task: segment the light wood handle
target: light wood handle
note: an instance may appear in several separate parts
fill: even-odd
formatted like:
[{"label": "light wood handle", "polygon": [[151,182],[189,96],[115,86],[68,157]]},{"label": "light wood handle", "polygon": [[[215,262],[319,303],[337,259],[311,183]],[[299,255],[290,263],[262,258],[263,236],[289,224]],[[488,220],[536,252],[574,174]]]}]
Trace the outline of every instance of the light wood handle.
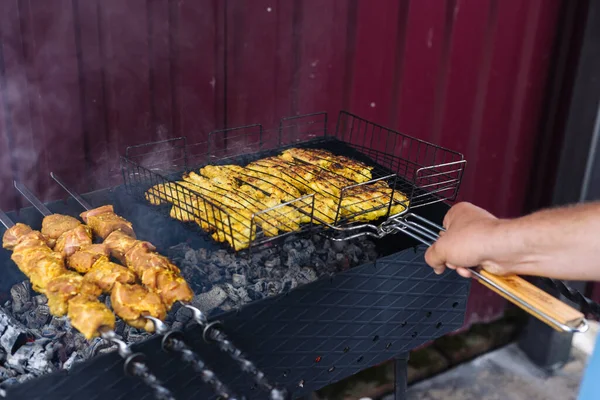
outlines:
[{"label": "light wood handle", "polygon": [[[478,279],[480,283],[512,302],[532,315],[546,323],[558,331],[565,331],[555,321],[572,328],[577,328],[584,322],[585,318],[584,314],[535,286],[517,275],[501,276],[494,275],[484,270],[480,270],[477,274],[485,279]],[[518,301],[517,299],[521,300],[524,304]],[[499,287],[505,290],[501,290],[497,287]],[[530,307],[526,306],[527,303]]]}]

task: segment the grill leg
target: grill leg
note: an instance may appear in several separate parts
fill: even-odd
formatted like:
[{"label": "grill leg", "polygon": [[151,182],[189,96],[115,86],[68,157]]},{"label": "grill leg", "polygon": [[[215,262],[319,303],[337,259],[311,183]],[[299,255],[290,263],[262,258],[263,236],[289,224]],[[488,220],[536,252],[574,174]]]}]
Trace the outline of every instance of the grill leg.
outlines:
[{"label": "grill leg", "polygon": [[395,400],[406,400],[407,380],[407,366],[409,355],[405,354],[400,356],[394,360],[395,378],[395,389],[394,387]]}]

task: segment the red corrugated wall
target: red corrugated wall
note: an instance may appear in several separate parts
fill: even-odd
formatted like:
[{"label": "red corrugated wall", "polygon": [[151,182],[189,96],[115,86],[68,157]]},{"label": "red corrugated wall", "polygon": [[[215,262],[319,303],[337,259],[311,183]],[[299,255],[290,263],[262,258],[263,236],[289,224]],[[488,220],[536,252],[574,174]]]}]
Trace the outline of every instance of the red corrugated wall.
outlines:
[{"label": "red corrugated wall", "polygon": [[[503,216],[518,215],[524,208],[538,133],[561,0],[251,0],[28,0],[0,0],[0,164],[1,206],[10,210],[19,204],[10,185],[14,177],[22,180],[47,199],[57,197],[58,189],[48,181],[48,171],[54,171],[82,191],[119,183],[117,159],[127,145],[183,135],[194,141],[203,139],[211,129],[258,122],[269,124],[284,116],[317,111],[336,113],[342,108],[408,134],[464,152],[468,164],[460,196]],[[503,300],[476,284],[469,310],[470,322],[494,317],[503,310]]]}]

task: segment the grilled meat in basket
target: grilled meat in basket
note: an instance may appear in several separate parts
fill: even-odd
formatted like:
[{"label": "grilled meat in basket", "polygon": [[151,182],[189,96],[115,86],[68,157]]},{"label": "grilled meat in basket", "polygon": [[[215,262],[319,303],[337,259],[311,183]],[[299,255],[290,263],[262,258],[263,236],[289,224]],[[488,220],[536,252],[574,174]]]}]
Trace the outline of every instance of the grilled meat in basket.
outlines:
[{"label": "grilled meat in basket", "polygon": [[192,171],[183,175],[181,180],[155,185],[146,191],[145,199],[154,205],[172,203],[171,217],[186,222],[195,222],[204,230],[212,233],[213,240],[229,243],[236,251],[249,247],[259,233],[267,237],[274,237],[282,233],[298,231],[302,224],[310,223],[331,225],[340,222],[361,222],[372,221],[384,216],[397,214],[406,210],[408,206],[408,196],[391,187],[385,179],[372,179],[372,167],[347,157],[335,155],[327,150],[291,148],[276,156],[264,158],[250,163],[244,167],[237,165],[208,165],[196,172]]}]

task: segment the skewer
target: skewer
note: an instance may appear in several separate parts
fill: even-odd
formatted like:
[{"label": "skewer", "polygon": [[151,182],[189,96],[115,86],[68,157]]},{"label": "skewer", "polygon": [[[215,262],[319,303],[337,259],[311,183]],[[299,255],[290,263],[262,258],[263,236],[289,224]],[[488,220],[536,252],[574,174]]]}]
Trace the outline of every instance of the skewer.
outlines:
[{"label": "skewer", "polygon": [[[124,365],[124,370],[127,375],[138,377],[148,386],[152,389],[155,397],[160,400],[175,400],[172,394],[150,370],[145,362],[146,356],[142,353],[134,353],[130,347],[123,341],[119,338],[112,328],[106,326],[102,326],[97,330],[101,338],[113,344],[117,345],[119,355],[125,360]],[[54,214],[46,207],[23,185],[15,181],[14,186],[42,215],[47,216]],[[7,229],[15,224],[4,212],[0,212],[0,219]]]},{"label": "skewer", "polygon": [[[208,368],[203,360],[184,343],[183,336],[178,332],[174,331],[170,332],[166,324],[161,320],[152,316],[143,316],[153,323],[157,333],[165,336],[162,342],[162,346],[165,351],[172,352],[176,352],[183,361],[189,363],[193,368],[197,372],[202,376],[202,380],[210,385],[215,393],[216,393],[224,399],[235,400],[239,399],[231,391],[216,375],[213,371]],[[54,173],[51,173],[51,177],[72,196],[76,199],[77,202],[87,210],[93,209],[91,205],[75,192],[70,190]],[[169,333],[169,335],[164,334]]]},{"label": "skewer", "polygon": [[[241,370],[251,375],[255,381],[261,388],[269,393],[271,400],[281,400],[288,399],[288,394],[286,390],[278,388],[267,379],[264,373],[257,368],[227,337],[217,326],[221,322],[217,321],[209,322],[205,314],[198,308],[184,302],[178,301],[182,306],[191,310],[193,319],[203,330],[203,337],[206,342],[211,343],[216,343],[220,350],[231,356],[234,361],[240,366]],[[163,322],[147,315],[146,318],[151,320],[155,325],[157,333],[164,335],[163,343],[170,345],[172,349],[181,348],[182,341],[177,336],[173,336],[176,332],[169,332],[164,324],[160,324],[156,321]],[[93,208],[78,194],[69,188],[52,172],[51,177],[73,197],[75,198],[82,207],[88,211]],[[185,351],[181,353],[183,357],[187,357]]]}]

